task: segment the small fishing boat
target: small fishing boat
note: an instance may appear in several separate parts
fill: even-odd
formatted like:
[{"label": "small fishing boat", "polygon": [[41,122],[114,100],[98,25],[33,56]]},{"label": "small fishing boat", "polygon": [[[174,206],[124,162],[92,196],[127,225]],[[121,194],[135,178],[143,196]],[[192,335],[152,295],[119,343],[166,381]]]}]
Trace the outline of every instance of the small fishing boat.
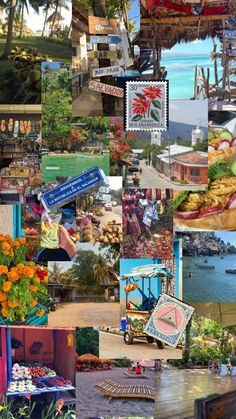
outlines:
[{"label": "small fishing boat", "polygon": [[236,269],[226,269],[225,272],[226,273],[232,274],[236,274]]},{"label": "small fishing boat", "polygon": [[208,259],[206,259],[208,258],[204,259],[203,263],[208,263]]},{"label": "small fishing boat", "polygon": [[224,259],[224,256],[219,257],[222,259]]},{"label": "small fishing boat", "polygon": [[195,263],[195,266],[201,269],[204,269],[211,270],[215,268],[213,265],[202,265]]}]

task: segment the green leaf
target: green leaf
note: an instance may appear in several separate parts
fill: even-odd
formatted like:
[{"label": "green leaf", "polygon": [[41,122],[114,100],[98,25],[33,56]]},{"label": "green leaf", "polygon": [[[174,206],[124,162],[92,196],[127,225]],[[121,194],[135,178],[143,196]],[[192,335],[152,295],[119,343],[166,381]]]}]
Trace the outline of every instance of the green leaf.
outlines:
[{"label": "green leaf", "polygon": [[135,115],[132,119],[132,121],[140,121],[142,118],[142,116],[140,115]]},{"label": "green leaf", "polygon": [[159,100],[156,99],[152,101],[153,106],[159,109],[161,109],[161,104]]},{"label": "green leaf", "polygon": [[134,94],[140,98],[145,99],[145,95],[144,95],[140,93],[136,93]]},{"label": "green leaf", "polygon": [[158,111],[154,109],[153,111],[152,109],[150,114],[152,119],[153,119],[158,122],[159,122],[159,112]]}]

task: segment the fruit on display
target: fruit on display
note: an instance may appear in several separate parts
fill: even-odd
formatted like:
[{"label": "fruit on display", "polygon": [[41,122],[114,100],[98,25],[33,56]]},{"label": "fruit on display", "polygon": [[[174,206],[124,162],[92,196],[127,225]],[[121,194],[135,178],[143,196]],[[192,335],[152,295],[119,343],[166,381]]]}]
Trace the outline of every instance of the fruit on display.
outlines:
[{"label": "fruit on display", "polygon": [[113,221],[108,223],[106,226],[102,227],[102,229],[103,233],[95,239],[97,240],[95,241],[106,243],[120,243],[122,240],[122,229],[120,225],[115,221],[117,220],[113,220]]},{"label": "fruit on display", "polygon": [[124,287],[124,291],[125,293],[129,293],[137,289],[138,287],[138,283],[134,282],[135,283],[125,285]]},{"label": "fruit on display", "polygon": [[20,83],[20,87],[17,93],[17,96],[24,96],[25,98],[24,102],[26,102],[33,99],[34,103],[39,103],[41,98],[41,61],[53,61],[48,59],[47,55],[42,55],[37,48],[23,48],[16,45],[11,51],[8,57],[14,68],[13,72]]},{"label": "fruit on display", "polygon": [[23,378],[27,379],[31,378],[31,373],[29,368],[25,366],[21,366],[17,363],[14,363],[12,367],[12,377],[14,380],[25,379]]},{"label": "fruit on display", "polygon": [[23,380],[15,381],[11,381],[9,384],[8,391],[11,392],[33,392],[36,388],[36,387],[32,382],[32,380],[29,380],[29,379],[25,381]]},{"label": "fruit on display", "polygon": [[56,376],[56,372],[55,371],[51,369],[46,367],[36,366],[31,366],[33,367],[28,367],[31,375],[33,377],[38,377],[36,378],[45,377],[52,377]]}]

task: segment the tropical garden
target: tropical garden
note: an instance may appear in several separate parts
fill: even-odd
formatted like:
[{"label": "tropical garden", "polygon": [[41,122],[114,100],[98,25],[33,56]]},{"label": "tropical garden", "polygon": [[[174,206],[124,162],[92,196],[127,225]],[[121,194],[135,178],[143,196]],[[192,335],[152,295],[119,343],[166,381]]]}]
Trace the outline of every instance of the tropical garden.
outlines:
[{"label": "tropical garden", "polygon": [[117,277],[119,270],[119,245],[113,244],[108,245],[103,243],[99,244],[89,246],[89,250],[78,249],[77,254],[76,263],[73,264],[65,271],[59,263],[55,262],[49,268],[49,283],[60,283],[66,285],[73,285],[76,287],[77,295],[80,297],[84,296],[86,298],[92,295],[103,295],[107,287],[117,283]]},{"label": "tropical garden", "polygon": [[224,364],[224,365],[229,363],[233,366],[236,366],[236,326],[231,326],[223,327],[218,323],[203,316],[193,315],[191,323],[187,326],[186,333],[183,354],[183,359],[179,360],[170,360],[169,362],[173,365],[181,368],[197,366],[201,368],[208,367],[213,362],[219,365]]},{"label": "tropical garden", "polygon": [[[71,58],[71,43],[69,39],[70,26],[71,22],[68,25],[63,23],[65,19],[63,16],[65,10],[69,10],[71,1],[67,0],[0,0],[0,56],[1,60],[0,73],[0,80],[1,88],[0,103],[4,104],[15,103],[23,103],[36,104],[41,102],[41,62],[54,60],[69,61]],[[33,13],[38,15],[44,22],[40,31],[34,32],[29,28],[29,22]]]}]

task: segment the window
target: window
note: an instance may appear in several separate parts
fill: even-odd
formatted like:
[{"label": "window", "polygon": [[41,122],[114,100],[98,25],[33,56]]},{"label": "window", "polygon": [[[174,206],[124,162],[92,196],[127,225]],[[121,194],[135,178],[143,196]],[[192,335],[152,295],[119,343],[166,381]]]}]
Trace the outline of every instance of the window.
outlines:
[{"label": "window", "polygon": [[196,168],[192,169],[190,169],[190,175],[195,176],[199,176],[200,174],[200,169]]}]

